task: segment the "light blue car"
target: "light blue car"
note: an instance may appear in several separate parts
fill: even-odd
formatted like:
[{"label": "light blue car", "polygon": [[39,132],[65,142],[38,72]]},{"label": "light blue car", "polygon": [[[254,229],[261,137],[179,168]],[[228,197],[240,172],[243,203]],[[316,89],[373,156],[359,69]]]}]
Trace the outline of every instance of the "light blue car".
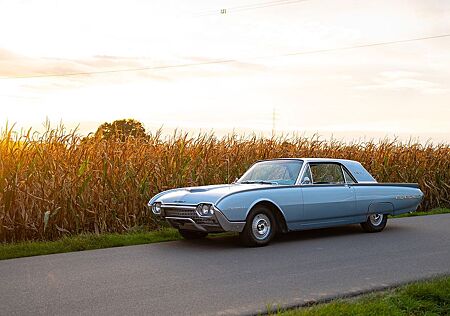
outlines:
[{"label": "light blue car", "polygon": [[395,215],[415,211],[424,197],[417,184],[402,184],[378,183],[359,162],[349,160],[316,158],[287,158],[259,161],[252,165],[240,179],[231,184],[178,188],[162,192],[153,197],[148,204],[155,215],[164,218],[187,239],[203,238],[209,233],[215,233],[227,231],[238,232],[242,243],[249,246],[266,246],[276,233],[360,223],[363,229],[368,232],[381,232],[386,225],[388,215]]}]

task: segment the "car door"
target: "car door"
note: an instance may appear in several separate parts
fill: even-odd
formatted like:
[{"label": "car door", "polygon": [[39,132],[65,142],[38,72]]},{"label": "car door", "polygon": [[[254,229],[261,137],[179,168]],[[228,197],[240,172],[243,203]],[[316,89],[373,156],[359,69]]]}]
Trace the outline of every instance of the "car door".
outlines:
[{"label": "car door", "polygon": [[346,178],[342,167],[339,163],[319,162],[310,162],[306,168],[302,178],[302,193],[304,206],[302,217],[302,226],[319,227],[331,226],[335,224],[352,222],[356,214],[356,205],[354,188],[346,182]]}]

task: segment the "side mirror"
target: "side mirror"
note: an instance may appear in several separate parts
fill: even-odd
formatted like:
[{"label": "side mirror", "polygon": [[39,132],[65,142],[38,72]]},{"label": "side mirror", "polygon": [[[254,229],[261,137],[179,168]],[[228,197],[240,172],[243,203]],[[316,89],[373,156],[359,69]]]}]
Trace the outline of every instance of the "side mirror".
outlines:
[{"label": "side mirror", "polygon": [[235,184],[239,179],[236,177],[235,180],[230,184]]},{"label": "side mirror", "polygon": [[309,177],[304,177],[301,183],[304,184],[311,184],[311,181]]}]

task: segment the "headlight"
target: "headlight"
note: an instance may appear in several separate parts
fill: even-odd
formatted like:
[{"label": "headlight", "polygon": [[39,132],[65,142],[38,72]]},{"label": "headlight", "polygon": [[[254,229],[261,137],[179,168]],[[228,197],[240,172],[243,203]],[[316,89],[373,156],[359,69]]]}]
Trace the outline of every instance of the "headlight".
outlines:
[{"label": "headlight", "polygon": [[155,203],[152,206],[152,212],[156,215],[160,215],[161,213],[161,203],[159,202]]},{"label": "headlight", "polygon": [[196,209],[196,211],[199,216],[208,217],[212,216],[214,214],[214,210],[212,205],[210,204],[199,204]]}]

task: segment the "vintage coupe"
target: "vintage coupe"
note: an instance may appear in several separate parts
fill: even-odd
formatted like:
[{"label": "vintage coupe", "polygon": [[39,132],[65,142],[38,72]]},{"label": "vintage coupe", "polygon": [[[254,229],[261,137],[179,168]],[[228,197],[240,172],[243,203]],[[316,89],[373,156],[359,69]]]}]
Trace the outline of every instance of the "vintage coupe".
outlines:
[{"label": "vintage coupe", "polygon": [[378,183],[359,162],[349,160],[316,158],[285,158],[255,162],[242,177],[231,184],[178,188],[162,192],[153,197],[148,204],[155,215],[163,217],[187,239],[203,238],[209,233],[229,231],[238,232],[242,243],[249,246],[262,246],[269,243],[275,233],[359,223],[366,232],[381,232],[386,225],[388,215],[395,215],[415,211],[424,197],[417,184],[402,184]]}]

